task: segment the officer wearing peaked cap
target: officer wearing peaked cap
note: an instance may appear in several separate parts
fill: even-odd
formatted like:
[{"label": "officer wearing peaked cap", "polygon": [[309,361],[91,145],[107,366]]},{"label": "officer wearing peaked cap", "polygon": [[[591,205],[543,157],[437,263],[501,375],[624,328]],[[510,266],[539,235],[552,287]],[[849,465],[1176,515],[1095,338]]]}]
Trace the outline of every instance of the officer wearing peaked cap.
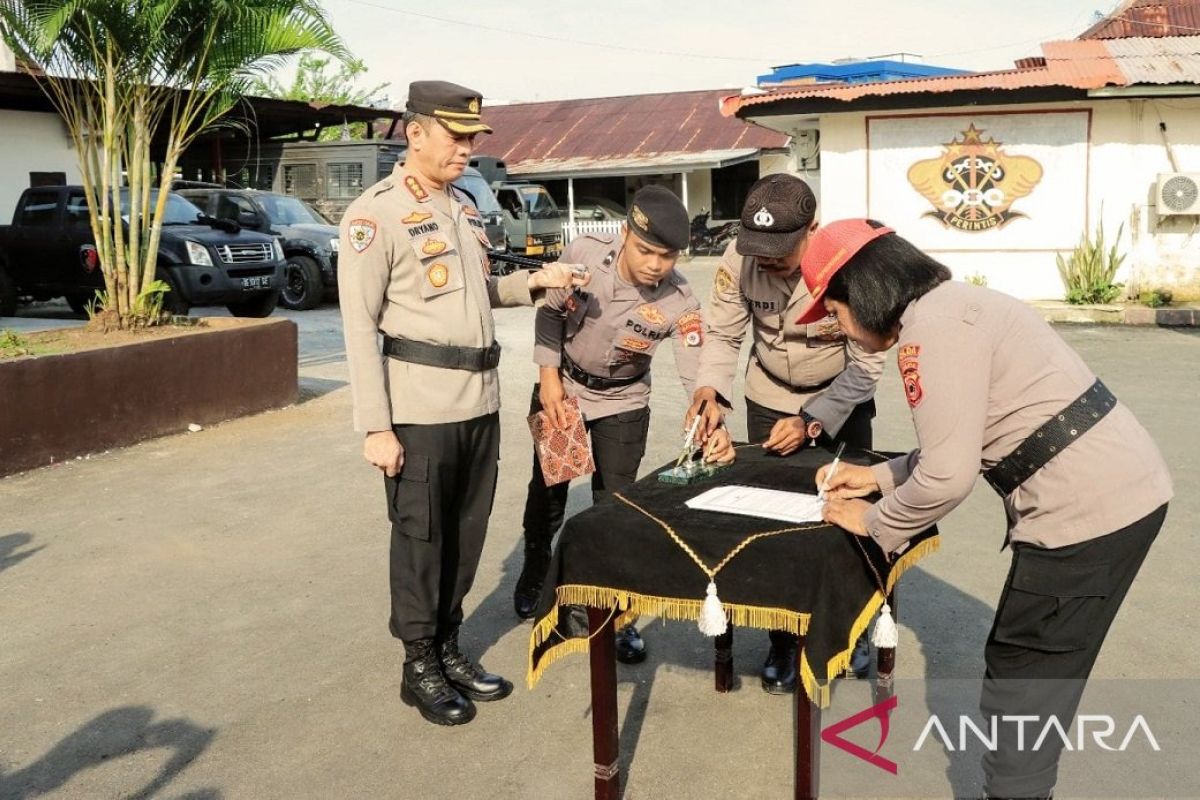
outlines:
[{"label": "officer wearing peaked cap", "polygon": [[[703,435],[717,428],[724,408],[732,407],[732,386],[748,324],[753,344],[746,375],[745,390],[748,438],[774,453],[790,455],[811,439],[846,443],[852,447],[869,448],[872,443],[871,420],[874,415],[873,395],[883,366],[884,354],[870,354],[848,340],[834,318],[823,318],[804,325],[795,324],[795,310],[811,299],[799,271],[812,231],[817,228],[815,195],[802,179],[786,174],[771,174],[752,185],[742,211],[740,232],[723,256],[716,273],[706,318],[708,325],[696,390],[687,418],[688,422],[708,399]],[[771,645],[761,672],[763,690],[775,694],[791,693],[796,687],[796,637],[786,631],[771,631]],[[870,664],[865,635],[856,646],[851,665],[856,674],[862,675]]]},{"label": "officer wearing peaked cap", "polygon": [[[494,336],[493,306],[532,304],[532,293],[588,282],[562,263],[497,279],[489,275],[484,224],[470,199],[451,185],[468,163],[477,134],[492,131],[481,119],[481,96],[473,90],[440,80],[412,82],[404,122],[408,160],[353,202],[341,222],[339,294],[351,381],[355,430],[365,434],[364,458],[384,473],[388,514],[392,524],[390,553],[391,633],[404,643],[405,657],[400,697],[432,722],[449,726],[469,722],[475,715],[474,701],[500,700],[511,692],[511,683],[478,667],[458,649],[458,630],[463,618],[462,601],[471,587],[480,558],[496,482],[499,436],[498,344]],[[384,345],[382,359],[377,338],[382,332]]]},{"label": "officer wearing peaked cap", "polygon": [[[593,502],[634,482],[644,452],[650,418],[651,358],[659,345],[670,338],[685,391],[692,391],[704,335],[700,304],[684,277],[674,267],[680,251],[688,245],[690,228],[687,212],[680,200],[665,187],[649,186],[635,194],[622,234],[585,234],[568,244],[562,259],[587,265],[595,278],[587,291],[550,290],[536,317],[535,362],[540,366],[540,382],[534,389],[532,412],[542,409],[562,428],[566,425],[564,402],[568,396],[576,398],[590,434],[596,470],[592,476]],[[563,522],[569,484],[546,485],[535,451],[524,516],[525,560],[514,594],[515,611],[521,618],[533,617],[551,555],[551,541]],[[617,657],[628,664],[644,660],[646,648],[631,624],[617,633]],[[727,435],[721,431],[710,452],[711,461],[731,461],[734,454]]]}]

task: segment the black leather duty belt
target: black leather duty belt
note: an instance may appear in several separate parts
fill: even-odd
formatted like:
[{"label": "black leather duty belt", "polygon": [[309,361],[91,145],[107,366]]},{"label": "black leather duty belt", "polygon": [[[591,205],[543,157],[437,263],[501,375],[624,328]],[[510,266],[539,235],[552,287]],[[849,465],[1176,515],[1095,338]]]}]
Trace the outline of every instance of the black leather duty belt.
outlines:
[{"label": "black leather duty belt", "polygon": [[1006,497],[1062,451],[1105,417],[1117,402],[1115,397],[1098,378],[1087,391],[1041,426],[1004,459],[984,473],[983,477],[1001,497]]},{"label": "black leather duty belt", "polygon": [[451,369],[474,371],[484,371],[497,368],[500,360],[501,346],[497,341],[487,348],[478,348],[443,345],[391,337],[384,335],[383,352],[389,357],[406,362]]},{"label": "black leather duty belt", "polygon": [[562,355],[562,367],[565,373],[574,381],[590,389],[600,391],[612,389],[631,385],[640,381],[645,377],[646,372],[627,378],[608,378],[594,375],[585,371],[577,364],[563,350]]}]

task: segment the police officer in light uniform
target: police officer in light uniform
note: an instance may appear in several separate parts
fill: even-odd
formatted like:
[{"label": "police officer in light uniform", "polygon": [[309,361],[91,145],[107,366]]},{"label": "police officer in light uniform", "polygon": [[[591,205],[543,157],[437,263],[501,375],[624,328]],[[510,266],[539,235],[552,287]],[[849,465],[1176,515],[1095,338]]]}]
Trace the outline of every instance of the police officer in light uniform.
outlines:
[{"label": "police officer in light uniform", "polygon": [[355,430],[365,434],[364,458],[384,473],[388,512],[392,523],[390,557],[391,633],[402,641],[406,652],[400,696],[431,722],[452,726],[468,722],[476,715],[473,701],[499,700],[511,693],[511,683],[476,666],[458,648],[458,630],[463,618],[462,604],[476,573],[495,491],[499,437],[498,345],[495,341],[492,306],[532,304],[531,292],[586,282],[563,263],[498,279],[490,277],[484,224],[468,197],[450,185],[467,165],[477,133],[491,131],[480,121],[480,93],[447,82],[419,81],[411,84],[404,123],[408,147],[407,162],[352,202],[341,223],[339,293],[350,372]]},{"label": "police officer in light uniform", "polygon": [[[650,414],[650,359],[662,342],[671,339],[679,375],[687,392],[692,390],[703,339],[703,323],[699,302],[684,277],[674,269],[680,250],[688,245],[690,227],[686,209],[671,190],[653,185],[637,191],[621,234],[585,234],[572,241],[562,255],[565,261],[587,265],[594,279],[588,291],[551,290],[536,316],[535,362],[540,366],[540,383],[535,386],[532,411],[543,409],[561,426],[565,426],[564,398],[576,397],[591,439],[596,470],[592,477],[593,503],[633,482],[645,451]],[[536,453],[524,514],[525,562],[514,593],[514,609],[520,618],[532,618],[546,574],[553,537],[563,523],[569,484],[546,487]],[[617,657],[628,664],[645,660],[645,646],[633,625],[627,625],[617,634]],[[711,443],[710,460],[725,462],[734,458],[727,434],[723,432]]]},{"label": "police officer in light uniform", "polygon": [[[985,730],[997,722],[997,746],[984,754],[985,792],[991,798],[1048,798],[1055,786],[1062,738],[1051,734],[1039,747],[1023,741],[1022,724],[1041,732],[1052,716],[1067,730],[1108,629],[1164,520],[1173,489],[1168,470],[1150,435],[1033,308],[1004,294],[950,280],[949,270],[878,222],[859,219],[834,222],[817,232],[804,259],[803,274],[814,299],[797,315],[801,324],[834,312],[846,334],[872,352],[897,347],[897,362],[921,449],[873,467],[842,464],[830,477],[826,519],[857,535],[871,537],[887,555],[902,553],[911,537],[939,521],[969,495],[980,472],[1002,498],[1009,524],[1004,543],[1013,549],[1012,563],[985,648],[986,671],[981,701]],[[856,498],[878,491],[885,496],[875,504]],[[830,473],[828,465],[817,472],[818,483]]]},{"label": "police officer in light uniform", "polygon": [[[794,322],[796,311],[811,299],[800,275],[800,263],[812,231],[816,229],[817,200],[805,181],[784,173],[762,177],[750,190],[742,211],[740,234],[726,251],[717,270],[706,315],[707,331],[693,404],[686,415],[689,422],[705,400],[709,401],[702,436],[716,429],[724,410],[731,407],[733,382],[746,329],[750,325],[753,344],[746,375],[745,391],[748,439],[782,455],[790,455],[809,440],[843,442],[854,448],[871,448],[875,389],[883,364],[883,354],[869,354],[845,337],[834,318],[822,318],[800,326]],[[785,631],[773,631],[761,676],[762,689],[773,694],[791,693],[796,687],[796,637]],[[864,675],[869,665],[869,652],[865,633],[854,650],[851,667],[857,675]]]}]

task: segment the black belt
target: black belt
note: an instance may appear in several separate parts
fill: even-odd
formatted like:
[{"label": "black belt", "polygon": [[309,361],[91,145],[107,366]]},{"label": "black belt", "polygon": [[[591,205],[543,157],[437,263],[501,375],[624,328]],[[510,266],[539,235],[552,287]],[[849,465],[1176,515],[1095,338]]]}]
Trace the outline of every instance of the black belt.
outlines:
[{"label": "black belt", "polygon": [[770,372],[756,353],[752,353],[752,357],[764,375],[777,385],[787,390],[792,393],[807,394],[813,394],[829,387],[837,377],[836,375],[823,382],[809,386],[797,386],[793,385]]},{"label": "black belt", "polygon": [[383,354],[401,361],[443,368],[473,371],[484,371],[496,368],[500,360],[501,346],[497,341],[487,348],[478,348],[443,345],[392,337],[384,335]]},{"label": "black belt", "polygon": [[585,371],[569,357],[564,349],[562,353],[562,368],[571,379],[589,389],[602,391],[631,385],[640,381],[646,376],[646,372],[627,378],[612,378],[597,376]]},{"label": "black belt", "polygon": [[1087,391],[1036,430],[1011,453],[982,475],[1001,497],[1006,497],[1058,454],[1090,429],[1114,407],[1117,400],[1098,378]]}]

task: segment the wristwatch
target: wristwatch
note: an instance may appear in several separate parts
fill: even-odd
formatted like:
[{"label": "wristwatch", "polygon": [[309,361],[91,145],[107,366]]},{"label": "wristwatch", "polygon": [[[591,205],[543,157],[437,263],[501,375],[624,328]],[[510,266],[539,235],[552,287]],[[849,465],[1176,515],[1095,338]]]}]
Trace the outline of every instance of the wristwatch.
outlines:
[{"label": "wristwatch", "polygon": [[820,436],[823,431],[823,424],[815,418],[802,409],[800,412],[800,416],[804,423],[805,427],[805,434],[809,439],[814,440]]}]

